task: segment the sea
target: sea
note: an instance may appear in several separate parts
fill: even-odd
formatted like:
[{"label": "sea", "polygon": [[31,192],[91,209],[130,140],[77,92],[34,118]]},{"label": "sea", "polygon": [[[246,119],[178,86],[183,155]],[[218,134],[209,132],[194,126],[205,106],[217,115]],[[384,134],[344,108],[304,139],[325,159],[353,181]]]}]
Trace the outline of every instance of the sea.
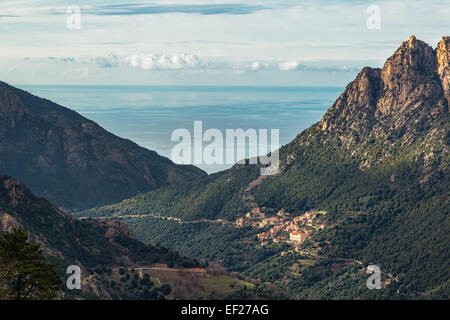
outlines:
[{"label": "sea", "polygon": [[[201,121],[203,132],[209,129],[218,129],[225,138],[227,129],[251,129],[257,132],[266,129],[269,136],[273,129],[278,130],[280,146],[289,142],[299,133],[318,121],[343,91],[343,87],[263,87],[175,86],[79,86],[21,85],[17,86],[33,94],[52,101],[69,108],[94,121],[107,130],[122,138],[130,139],[141,146],[155,151],[165,157],[172,158],[172,151],[179,141],[170,140],[175,129],[185,129],[194,136],[194,121]],[[200,163],[194,164],[209,173],[227,169],[234,164],[225,162],[212,164]],[[224,142],[223,152],[226,153]]]}]

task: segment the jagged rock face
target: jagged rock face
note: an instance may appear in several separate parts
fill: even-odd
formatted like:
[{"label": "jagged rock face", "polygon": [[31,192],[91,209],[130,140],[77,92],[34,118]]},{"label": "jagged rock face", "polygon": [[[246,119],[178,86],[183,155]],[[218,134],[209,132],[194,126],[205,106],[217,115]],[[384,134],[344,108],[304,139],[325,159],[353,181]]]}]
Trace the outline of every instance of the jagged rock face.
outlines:
[{"label": "jagged rock face", "polygon": [[95,123],[70,110],[46,100],[34,96],[0,82],[0,173],[10,175],[26,184],[38,195],[45,197],[57,205],[70,210],[114,203],[131,196],[152,190],[161,186],[179,182],[183,180],[204,175],[203,171],[192,166],[182,166],[176,165],[168,159],[160,156],[156,152],[145,149],[128,140],[117,137],[103,129]]},{"label": "jagged rock face", "polygon": [[377,105],[378,117],[390,115],[394,117],[405,112],[415,112],[413,110],[421,107],[420,102],[425,101],[431,104],[436,104],[442,95],[438,86],[434,86],[427,80],[436,78],[436,59],[433,49],[425,43],[412,36],[408,41],[403,42],[399,49],[387,61],[381,71],[381,77],[382,83],[380,95]]},{"label": "jagged rock face", "polygon": [[382,69],[364,68],[353,82],[348,85],[344,92],[321,120],[320,125],[323,133],[330,135],[338,135],[345,144],[351,144],[359,141],[365,137],[379,138],[386,135],[388,130],[408,128],[413,124],[419,122],[426,123],[433,122],[435,117],[440,117],[448,114],[449,71],[448,60],[449,52],[448,37],[444,37],[435,51],[428,45],[412,36],[408,41],[403,42],[396,52],[386,62]]},{"label": "jagged rock face", "polygon": [[450,58],[450,37],[443,37],[441,41],[438,44],[436,51],[437,62],[438,68],[438,73],[440,77],[442,84],[443,89],[449,105],[450,105],[450,66],[449,62]]},{"label": "jagged rock face", "polygon": [[[345,130],[349,129],[354,130],[359,130],[360,133],[368,133],[373,124],[374,116],[376,109],[376,105],[380,90],[380,78],[381,74],[380,70],[367,67],[360,72],[355,80],[349,84],[345,90],[325,115],[320,123],[321,129],[326,133],[333,132],[337,132],[337,129]],[[348,108],[349,104],[355,106],[354,108]],[[344,127],[340,127],[342,123],[347,123]],[[351,127],[346,126],[349,122]]]}]

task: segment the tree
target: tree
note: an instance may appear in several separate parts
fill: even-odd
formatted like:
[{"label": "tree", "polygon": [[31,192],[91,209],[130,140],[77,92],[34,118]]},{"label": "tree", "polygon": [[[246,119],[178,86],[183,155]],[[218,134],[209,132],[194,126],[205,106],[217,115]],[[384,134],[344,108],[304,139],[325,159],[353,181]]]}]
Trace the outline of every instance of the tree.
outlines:
[{"label": "tree", "polygon": [[40,248],[40,244],[35,244],[28,242],[28,235],[24,230],[18,229],[0,235],[0,299],[14,299],[18,300],[29,299],[51,299],[55,297],[62,282],[57,274],[53,265],[45,263],[44,256]]},{"label": "tree", "polygon": [[171,290],[171,288],[169,284],[163,284],[162,286],[157,289],[164,295],[166,295],[170,294]]}]

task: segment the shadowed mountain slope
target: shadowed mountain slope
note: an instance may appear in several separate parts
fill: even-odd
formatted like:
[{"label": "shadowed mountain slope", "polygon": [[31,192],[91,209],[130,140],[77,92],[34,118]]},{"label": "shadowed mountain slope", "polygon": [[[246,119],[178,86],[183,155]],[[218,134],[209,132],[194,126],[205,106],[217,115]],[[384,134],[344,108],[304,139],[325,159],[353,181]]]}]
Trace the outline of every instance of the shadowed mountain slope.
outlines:
[{"label": "shadowed mountain slope", "polygon": [[194,266],[198,264],[169,250],[155,245],[147,246],[134,239],[130,229],[124,224],[116,221],[96,220],[77,220],[61,211],[42,198],[36,197],[21,183],[7,176],[0,176],[0,233],[10,231],[15,228],[24,229],[28,234],[32,242],[41,243],[44,255],[55,265],[62,276],[69,265],[76,265],[81,267],[83,271],[83,292],[76,292],[82,297],[93,297],[109,299],[113,290],[104,285],[101,274],[95,274],[95,270],[104,270],[114,268],[121,268],[147,266],[158,263],[180,266],[189,265]]},{"label": "shadowed mountain slope", "polygon": [[141,147],[129,140],[120,138],[108,132],[95,123],[71,110],[8,85],[0,81],[0,173],[9,175],[27,184],[35,193],[48,199],[58,206],[69,210],[86,208],[113,203],[132,196],[155,189],[161,186],[177,183],[183,180],[206,175],[203,171],[193,166],[178,165],[154,152]]}]

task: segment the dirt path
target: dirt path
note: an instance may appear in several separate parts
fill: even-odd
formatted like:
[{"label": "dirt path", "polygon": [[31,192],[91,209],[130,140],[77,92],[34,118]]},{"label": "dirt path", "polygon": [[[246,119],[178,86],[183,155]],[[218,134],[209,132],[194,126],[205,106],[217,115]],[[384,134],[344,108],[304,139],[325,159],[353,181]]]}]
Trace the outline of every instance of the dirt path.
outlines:
[{"label": "dirt path", "polygon": [[[197,273],[206,273],[206,270],[201,268],[197,268],[177,269],[173,269],[165,267],[137,267],[135,268],[127,268],[128,271],[135,270],[139,272],[140,277],[142,277],[142,271],[147,271],[145,270],[152,271],[150,270],[157,271],[165,271],[178,272]],[[113,268],[112,270],[116,271],[120,269],[121,268]]]},{"label": "dirt path", "polygon": [[359,265],[363,265],[364,264],[360,261],[355,259],[341,258],[331,258],[334,259],[339,260],[347,262],[355,262],[359,264]]},{"label": "dirt path", "polygon": [[[211,223],[234,226],[234,223],[223,219],[214,220],[204,219],[185,221],[181,220],[180,218],[167,216],[162,216],[155,214],[129,214],[127,215],[122,215],[114,217],[109,216],[101,217],[96,217],[92,219],[95,219],[108,218],[108,217],[113,219],[128,218],[134,218],[151,217],[157,219],[171,221],[176,222],[182,224],[188,224],[207,223]],[[90,217],[79,217],[79,220],[87,219]]]}]

